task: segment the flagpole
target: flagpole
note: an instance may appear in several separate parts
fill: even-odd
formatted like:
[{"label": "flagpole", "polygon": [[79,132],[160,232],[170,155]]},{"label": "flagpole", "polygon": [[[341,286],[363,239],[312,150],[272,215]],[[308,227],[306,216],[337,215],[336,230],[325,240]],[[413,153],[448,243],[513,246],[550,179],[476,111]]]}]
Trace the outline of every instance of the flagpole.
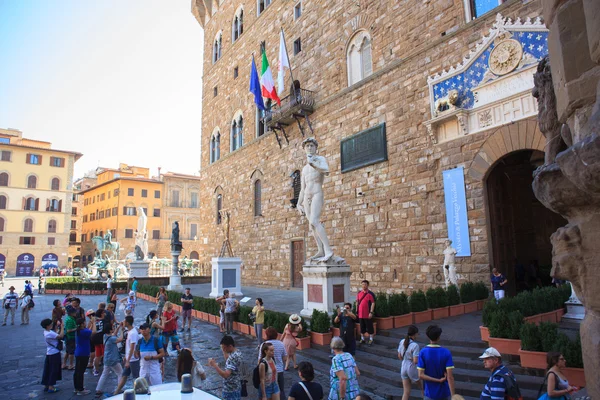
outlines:
[{"label": "flagpole", "polygon": [[[287,46],[284,33],[282,26],[280,29],[282,34],[285,52],[288,60],[290,72],[290,76],[292,81],[292,86],[294,85],[294,81],[292,69],[291,64],[291,62],[289,62],[289,55],[287,50]],[[295,92],[295,86],[294,88],[294,94]],[[279,60],[280,63],[283,61]]]}]

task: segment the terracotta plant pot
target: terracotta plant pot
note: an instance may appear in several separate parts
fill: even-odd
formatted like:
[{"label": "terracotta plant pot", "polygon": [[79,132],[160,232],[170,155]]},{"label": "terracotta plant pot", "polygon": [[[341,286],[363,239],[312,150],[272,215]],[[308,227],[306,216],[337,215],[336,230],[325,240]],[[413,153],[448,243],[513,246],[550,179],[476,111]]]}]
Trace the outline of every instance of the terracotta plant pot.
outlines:
[{"label": "terracotta plant pot", "polygon": [[490,346],[495,348],[501,353],[499,354],[519,355],[519,351],[521,347],[521,341],[517,339],[511,339],[497,338],[489,337],[488,341]]},{"label": "terracotta plant pot", "polygon": [[446,318],[449,316],[449,311],[448,307],[440,307],[442,308],[431,309],[432,313],[432,319],[434,320]]},{"label": "terracotta plant pot", "polygon": [[214,315],[210,314],[208,314],[208,319],[209,323],[214,324],[218,324],[218,317]]},{"label": "terracotta plant pot", "polygon": [[309,349],[311,346],[311,337],[309,336],[302,338],[297,338],[298,343],[297,345],[297,349],[300,350]]},{"label": "terracotta plant pot", "polygon": [[586,380],[584,370],[583,368],[563,368],[561,371],[565,376],[569,382],[570,385],[580,387],[586,387]]},{"label": "terracotta plant pot", "polygon": [[309,332],[311,339],[311,343],[313,343],[319,345],[329,345],[333,336],[331,332],[327,333],[323,333]]},{"label": "terracotta plant pot", "polygon": [[386,317],[382,318],[374,318],[374,320],[378,325],[379,329],[386,330],[393,329],[394,327],[394,318],[392,317]]},{"label": "terracotta plant pot", "polygon": [[476,300],[477,304],[477,310],[479,311],[483,310],[483,307],[485,303],[485,300]]},{"label": "terracotta plant pot", "polygon": [[484,326],[481,326],[479,327],[480,331],[481,340],[487,342],[489,339],[489,328]]},{"label": "terracotta plant pot", "polygon": [[180,305],[173,304],[173,310],[177,312],[181,312],[182,309]]},{"label": "terracotta plant pot", "polygon": [[412,313],[413,317],[413,323],[416,324],[429,321],[432,320],[432,314],[431,310],[425,310],[427,311],[418,312],[414,312]]},{"label": "terracotta plant pot", "polygon": [[242,333],[246,335],[250,335],[252,330],[253,331],[254,331],[254,327],[250,325],[240,323],[240,328]]},{"label": "terracotta plant pot", "polygon": [[524,318],[524,321],[527,323],[532,323],[538,325],[542,321],[541,314],[537,314],[529,317]]},{"label": "terracotta plant pot", "polygon": [[531,368],[542,369],[546,369],[547,365],[547,359],[546,361],[547,352],[541,352],[527,351],[520,349],[519,352],[520,359],[520,363],[522,367]]},{"label": "terracotta plant pot", "polygon": [[562,320],[563,315],[565,314],[565,309],[563,308],[559,308],[561,309],[556,310],[556,315],[557,323],[560,323]]},{"label": "terracotta plant pot", "polygon": [[456,316],[461,315],[465,313],[465,309],[463,304],[460,304],[456,305],[447,307],[449,308],[449,315],[452,316]]},{"label": "terracotta plant pot", "polygon": [[208,321],[208,313],[201,311],[199,313],[199,318],[204,321]]},{"label": "terracotta plant pot", "polygon": [[476,312],[478,309],[477,301],[473,301],[475,302],[465,303],[464,304],[464,312],[467,313]]},{"label": "terracotta plant pot", "polygon": [[193,309],[192,312],[192,317],[198,319],[200,319],[200,312],[196,310]]},{"label": "terracotta plant pot", "polygon": [[411,313],[406,314],[398,316],[394,316],[394,328],[399,328],[411,325],[413,322],[413,317]]},{"label": "terracotta plant pot", "polygon": [[557,322],[556,317],[556,311],[552,311],[550,312],[541,314],[541,321],[544,322],[550,322],[555,323]]},{"label": "terracotta plant pot", "polygon": [[339,337],[341,333],[340,330],[340,328],[334,327],[332,327],[331,330],[333,337]]},{"label": "terracotta plant pot", "polygon": [[234,321],[233,324],[233,330],[239,332],[241,332],[240,323],[236,321]]}]

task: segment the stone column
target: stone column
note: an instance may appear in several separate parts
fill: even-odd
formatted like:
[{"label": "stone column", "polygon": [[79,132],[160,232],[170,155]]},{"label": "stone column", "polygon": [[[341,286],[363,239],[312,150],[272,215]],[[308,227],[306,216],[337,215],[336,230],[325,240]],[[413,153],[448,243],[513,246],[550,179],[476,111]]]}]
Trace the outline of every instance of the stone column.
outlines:
[{"label": "stone column", "polygon": [[168,286],[168,290],[178,291],[182,291],[183,289],[181,282],[181,277],[179,274],[179,257],[181,253],[180,249],[171,248],[172,262],[172,273],[170,277],[170,282]]}]

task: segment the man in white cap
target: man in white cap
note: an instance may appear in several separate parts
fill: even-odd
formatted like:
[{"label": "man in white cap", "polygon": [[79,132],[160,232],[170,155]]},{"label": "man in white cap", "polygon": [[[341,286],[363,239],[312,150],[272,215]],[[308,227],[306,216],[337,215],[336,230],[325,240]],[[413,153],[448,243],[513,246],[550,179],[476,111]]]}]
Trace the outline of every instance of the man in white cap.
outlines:
[{"label": "man in white cap", "polygon": [[6,293],[3,299],[2,306],[4,309],[4,317],[3,321],[2,326],[6,325],[9,314],[11,315],[11,325],[14,325],[15,314],[18,306],[18,302],[19,296],[15,291],[15,286],[10,286],[8,294]]},{"label": "man in white cap", "polygon": [[502,358],[500,353],[495,348],[491,347],[484,351],[484,353],[478,358],[483,359],[484,367],[492,372],[492,373],[481,394],[480,400],[504,400],[507,396],[516,399],[522,398],[516,379],[512,371],[502,364]]}]

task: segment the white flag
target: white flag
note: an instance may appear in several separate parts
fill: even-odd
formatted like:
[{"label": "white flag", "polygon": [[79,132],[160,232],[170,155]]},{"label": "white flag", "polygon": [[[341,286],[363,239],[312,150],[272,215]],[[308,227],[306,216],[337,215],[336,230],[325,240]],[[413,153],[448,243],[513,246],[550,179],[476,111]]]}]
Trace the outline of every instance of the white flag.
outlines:
[{"label": "white flag", "polygon": [[281,96],[285,89],[285,68],[290,68],[289,60],[285,43],[284,34],[282,29],[280,32],[280,44],[278,66],[278,94]]}]

